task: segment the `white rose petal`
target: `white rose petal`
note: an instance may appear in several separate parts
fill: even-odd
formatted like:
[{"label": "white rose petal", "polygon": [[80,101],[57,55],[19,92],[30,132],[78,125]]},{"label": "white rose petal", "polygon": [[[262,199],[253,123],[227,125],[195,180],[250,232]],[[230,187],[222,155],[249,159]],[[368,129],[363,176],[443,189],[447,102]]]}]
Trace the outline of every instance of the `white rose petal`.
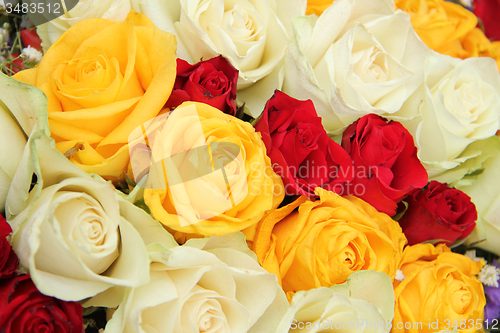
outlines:
[{"label": "white rose petal", "polygon": [[467,244],[478,243],[474,246],[496,254],[500,256],[500,245],[498,241],[500,234],[500,195],[498,189],[500,185],[500,179],[498,176],[500,168],[500,153],[497,152],[495,156],[488,159],[484,164],[484,171],[479,175],[477,179],[472,185],[460,187],[463,192],[470,196],[471,200],[476,206],[478,214],[478,219],[475,229],[466,242]]},{"label": "white rose petal", "polygon": [[[500,77],[494,60],[490,58],[471,58],[463,60],[439,54],[431,50],[425,62],[424,73],[424,82],[407,101],[403,106],[401,112],[407,113],[416,108],[419,110],[419,115],[407,123],[402,122],[412,135],[418,148],[418,156],[426,168],[430,178],[441,176],[448,170],[456,167],[470,158],[477,156],[461,156],[462,152],[472,143],[478,140],[488,139],[496,134],[500,124]],[[451,182],[457,179],[442,179],[441,181]]]},{"label": "white rose petal", "polygon": [[280,88],[282,80],[281,68],[284,54],[292,33],[290,22],[292,18],[305,14],[306,2],[302,0],[279,0],[270,2],[259,0],[210,0],[206,1],[196,0],[180,0],[181,10],[179,22],[175,22],[175,27],[178,35],[186,47],[193,61],[215,57],[220,54],[227,58],[235,68],[239,70],[238,89],[237,99],[239,103],[245,103],[253,117],[257,117],[262,111],[265,103],[272,95],[275,89]]},{"label": "white rose petal", "polygon": [[279,322],[289,306],[284,293],[278,285],[276,276],[265,271],[253,257],[246,254],[249,250],[246,245],[244,235],[240,233],[189,241],[185,245],[169,248],[158,248],[159,252],[151,251],[151,282],[140,287],[128,290],[123,301],[106,325],[106,332],[143,332],[149,330],[157,332],[175,332],[179,331],[194,332],[275,332]]},{"label": "white rose petal", "polygon": [[412,27],[409,15],[403,11],[394,11],[394,4],[383,0],[370,1],[362,0],[338,0],[325,10],[320,17],[313,16],[296,18],[293,22],[295,33],[286,55],[283,91],[297,99],[312,99],[327,131],[333,134],[340,134],[344,127],[366,114],[374,113],[395,118],[412,118],[416,114],[405,114],[398,112],[403,104],[421,83],[423,79],[423,62],[429,50],[418,37]]},{"label": "white rose petal", "polygon": [[8,191],[15,173],[18,168],[27,142],[27,138],[35,128],[48,128],[47,118],[45,113],[47,101],[45,96],[42,91],[30,85],[18,81],[3,74],[0,74],[0,123],[2,130],[0,133],[0,212],[4,211]]},{"label": "white rose petal", "polygon": [[[91,305],[112,307],[117,306],[123,297],[123,289],[115,287],[139,286],[149,280],[149,258],[146,247],[151,246],[158,242],[171,245],[176,243],[172,237],[155,221],[147,214],[117,195],[113,185],[99,178],[94,179],[67,160],[54,146],[54,142],[40,130],[31,135],[27,152],[21,161],[20,166],[14,177],[8,197],[8,221],[13,230],[12,245],[20,260],[21,265],[28,268],[34,283],[41,292],[65,300],[77,301],[89,298],[106,291],[106,297],[101,295],[85,303]],[[37,184],[30,190],[31,176],[34,171],[37,177]],[[13,202],[11,198],[24,198],[24,193],[29,193],[23,202]]]},{"label": "white rose petal", "polygon": [[389,332],[394,315],[395,298],[391,279],[387,274],[374,271],[359,271],[352,274],[345,283],[328,288],[324,287],[298,292],[293,296],[291,307],[283,318],[276,333],[295,332],[322,332],[330,329],[335,331],[350,332]]}]

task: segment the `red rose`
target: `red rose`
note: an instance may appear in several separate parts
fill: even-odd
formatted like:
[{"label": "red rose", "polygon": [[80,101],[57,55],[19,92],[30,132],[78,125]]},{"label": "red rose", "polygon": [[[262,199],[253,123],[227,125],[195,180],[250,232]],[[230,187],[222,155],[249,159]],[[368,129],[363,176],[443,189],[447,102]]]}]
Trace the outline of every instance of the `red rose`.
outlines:
[{"label": "red rose", "polygon": [[337,193],[343,192],[344,184],[352,179],[350,172],[340,172],[344,170],[352,169],[352,162],[349,156],[339,145],[329,138],[321,123],[321,119],[318,115],[311,100],[301,101],[295,99],[280,91],[275,91],[274,95],[267,103],[261,117],[255,126],[256,131],[260,132],[273,166],[274,171],[283,179],[286,195],[314,195],[314,188],[318,186]]},{"label": "red rose", "polygon": [[500,19],[499,15],[500,11],[500,0],[475,0],[473,3],[473,11],[476,16],[481,20],[484,27],[485,34],[489,39],[494,40],[500,40]]},{"label": "red rose", "polygon": [[475,227],[477,218],[477,213],[475,205],[471,202],[470,197],[458,189],[450,188],[445,184],[433,180],[426,189],[419,191],[403,200],[409,204],[407,210],[399,221],[404,233],[408,240],[408,244],[412,245],[431,240],[446,240],[446,242],[440,242],[449,246],[456,241],[464,239],[472,232]]},{"label": "red rose", "polygon": [[372,205],[379,211],[394,216],[398,201],[413,190],[424,187],[428,180],[427,172],[417,157],[417,153],[412,136],[400,123],[392,121],[388,123],[384,118],[374,114],[369,114],[350,125],[343,134],[342,145],[350,155],[353,161],[355,170],[355,176],[352,182],[353,194]]},{"label": "red rose", "polygon": [[30,46],[40,51],[42,51],[41,40],[37,33],[35,28],[31,28],[33,29],[25,29],[20,31],[21,39],[22,39],[23,47],[27,47]]},{"label": "red rose", "polygon": [[18,260],[17,256],[9,243],[6,238],[12,231],[10,226],[2,215],[0,215],[0,279],[3,278],[12,276],[18,267]]},{"label": "red rose", "polygon": [[165,106],[173,109],[186,101],[193,101],[208,104],[228,114],[236,115],[236,93],[238,76],[238,72],[224,57],[220,56],[205,61],[201,61],[194,65],[192,65],[181,59],[177,59],[177,75],[173,90]]},{"label": "red rose", "polygon": [[76,302],[66,302],[41,294],[36,288],[29,275],[22,275],[11,278],[0,280],[0,332],[7,333],[83,333],[84,331],[82,312],[82,306]]}]

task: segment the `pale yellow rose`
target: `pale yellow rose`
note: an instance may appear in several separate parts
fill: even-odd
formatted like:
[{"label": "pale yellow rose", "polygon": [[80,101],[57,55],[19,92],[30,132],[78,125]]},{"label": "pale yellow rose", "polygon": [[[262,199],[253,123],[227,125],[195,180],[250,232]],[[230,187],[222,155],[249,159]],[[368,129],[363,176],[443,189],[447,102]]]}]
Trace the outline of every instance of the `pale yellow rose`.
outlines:
[{"label": "pale yellow rose", "polygon": [[[157,242],[169,242],[175,244],[172,236],[165,231],[159,223],[142,210],[118,196],[112,184],[97,177],[93,178],[70,162],[54,148],[54,142],[40,130],[31,135],[28,143],[29,147],[23,156],[12,183],[12,189],[9,193],[7,203],[7,220],[13,229],[12,246],[20,260],[20,265],[28,269],[32,279],[42,293],[65,300],[82,301],[87,305],[113,307],[118,305],[123,296],[123,287],[136,287],[149,281],[149,258],[146,246]],[[32,173],[36,173],[37,182],[32,186]],[[109,295],[102,296],[103,291]]]},{"label": "pale yellow rose", "polygon": [[312,333],[330,331],[328,332],[361,333],[378,333],[389,332],[391,328],[391,322],[394,316],[394,292],[391,278],[385,273],[367,270],[354,272],[350,275],[345,283],[333,286],[329,288],[322,287],[296,293],[293,297],[290,308],[280,323],[276,333],[295,332]]},{"label": "pale yellow rose", "polygon": [[129,158],[127,143],[130,132],[142,123],[156,116],[161,110],[170,95],[176,75],[175,37],[154,27],[153,23],[141,14],[131,12],[126,21],[117,23],[104,19],[92,19],[81,21],[69,29],[52,45],[36,68],[19,72],[14,78],[40,88],[48,96],[48,115],[51,135],[56,141],[56,148],[69,157],[72,162],[87,172],[96,173],[108,179],[114,179],[123,176]]},{"label": "pale yellow rose", "polygon": [[483,313],[486,302],[482,285],[476,277],[485,261],[474,261],[463,255],[451,252],[443,243],[435,247],[430,244],[418,244],[405,249],[400,269],[404,278],[394,281],[396,305],[392,332],[397,333],[435,332],[439,330],[452,330],[454,323],[461,333],[472,333],[480,330],[482,326]]},{"label": "pale yellow rose", "polygon": [[[150,248],[151,263],[151,282],[137,288],[127,288],[126,294],[121,304],[107,323],[105,331],[109,333],[141,333],[146,332],[169,333],[175,332],[192,333],[221,333],[244,332],[252,333],[275,332],[280,321],[289,306],[284,293],[277,283],[276,276],[265,271],[258,263],[253,253],[249,250],[241,233],[188,241],[184,246],[155,246]],[[109,309],[108,314],[114,310]]]},{"label": "pale yellow rose", "polygon": [[46,107],[47,101],[42,91],[34,87],[17,81],[0,72],[0,125],[2,129],[0,132],[0,212],[4,211],[8,191],[26,146],[27,139],[32,132],[38,129],[47,129]]},{"label": "pale yellow rose", "polygon": [[412,118],[415,114],[400,114],[399,109],[423,81],[423,65],[429,49],[420,39],[412,27],[410,15],[402,11],[396,11],[393,0],[337,0],[319,16],[315,15],[297,17],[292,22],[294,29],[294,37],[287,49],[285,59],[283,91],[294,98],[312,100],[326,130],[332,135],[340,135],[345,127],[365,115],[375,113],[393,120]]},{"label": "pale yellow rose", "polygon": [[[158,130],[153,143],[149,140],[153,162],[145,186],[144,199],[154,218],[169,228],[184,233],[206,236],[223,235],[246,229],[247,238],[252,239],[256,224],[262,217],[265,211],[275,208],[280,204],[284,196],[284,190],[282,180],[273,170],[263,142],[260,136],[251,125],[206,104],[185,102],[171,113],[161,130]],[[185,159],[170,158],[170,156],[181,156]],[[137,161],[133,155],[132,164]],[[142,160],[139,156],[139,167]],[[223,163],[222,169],[219,163]]]},{"label": "pale yellow rose", "polygon": [[394,278],[401,258],[406,239],[398,223],[360,199],[352,196],[341,197],[332,192],[317,188],[315,193],[321,198],[316,201],[310,201],[305,197],[301,197],[292,203],[282,208],[268,212],[258,225],[252,248],[256,253],[262,266],[267,270],[277,275],[282,286],[290,298],[293,292],[321,287],[326,287],[345,282],[349,275],[358,270],[374,270],[383,272]]},{"label": "pale yellow rose", "polygon": [[468,245],[477,247],[490,252],[500,255],[500,244],[497,239],[500,239],[500,197],[498,189],[500,185],[500,179],[498,176],[500,168],[500,150],[497,145],[496,154],[487,159],[483,165],[484,169],[473,183],[467,186],[462,186],[458,188],[471,197],[471,200],[476,206],[478,214],[478,220],[475,230],[467,240]]},{"label": "pale yellow rose", "polygon": [[[474,158],[478,157],[488,150],[489,145],[486,140],[490,141],[499,128],[500,116],[498,110],[500,106],[500,77],[495,61],[487,57],[474,57],[463,60],[431,51],[427,57],[424,66],[424,82],[405,103],[401,109],[401,113],[412,113],[418,110],[418,115],[407,122],[402,122],[412,136],[418,149],[417,155],[428,172],[429,178],[443,182],[450,183],[460,180],[464,175],[477,169],[482,161],[469,164]],[[466,162],[468,167],[460,169]]]}]

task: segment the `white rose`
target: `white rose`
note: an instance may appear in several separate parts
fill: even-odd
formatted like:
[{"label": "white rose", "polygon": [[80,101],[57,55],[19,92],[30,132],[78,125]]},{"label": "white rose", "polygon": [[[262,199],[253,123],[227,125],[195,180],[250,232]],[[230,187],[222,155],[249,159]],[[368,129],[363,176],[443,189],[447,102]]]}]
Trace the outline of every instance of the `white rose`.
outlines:
[{"label": "white rose", "polygon": [[285,60],[285,74],[283,91],[297,99],[312,99],[318,113],[322,118],[325,129],[333,134],[340,134],[342,129],[364,115],[371,113],[386,115],[395,114],[423,80],[423,63],[429,50],[419,38],[412,27],[409,14],[399,10],[395,12],[393,2],[389,0],[337,0],[318,17],[313,15],[294,19],[293,24],[295,35],[287,52]]},{"label": "white rose", "polygon": [[184,332],[188,333],[195,332],[233,333],[240,332],[275,332],[278,324],[289,306],[284,293],[277,282],[276,275],[266,272],[258,263],[254,254],[248,248],[243,234],[237,233],[224,236],[190,240],[184,245],[168,249],[158,247],[150,252],[152,261],[151,268],[151,282],[138,288],[128,289],[122,303],[108,322],[105,329],[106,333],[137,332]]},{"label": "white rose", "polygon": [[[116,286],[133,287],[149,282],[149,259],[146,246],[161,239],[173,239],[162,227],[147,214],[138,208],[118,197],[112,184],[100,179],[94,179],[67,160],[62,154],[55,149],[53,141],[39,130],[30,137],[30,152],[21,160],[20,167],[14,178],[15,192],[9,192],[7,210],[12,213],[22,209],[17,215],[10,214],[7,219],[13,230],[12,245],[14,250],[19,257],[21,265],[28,268],[34,283],[41,292],[65,300],[83,300]],[[10,203],[11,193],[14,198],[23,198],[23,192],[30,184],[33,170],[37,175],[37,183],[31,190],[26,201],[19,204],[18,199]],[[117,306],[122,298],[118,292],[112,297],[93,303],[104,306]]]},{"label": "white rose", "polygon": [[498,241],[500,238],[500,198],[499,194],[500,180],[499,176],[500,170],[500,150],[496,155],[490,158],[483,164],[484,170],[470,186],[459,187],[459,189],[470,196],[471,200],[476,206],[478,214],[478,219],[475,230],[467,240],[468,245],[474,246],[496,254],[500,256],[500,244]]},{"label": "white rose", "polygon": [[46,108],[47,102],[46,98],[42,91],[30,85],[20,82],[1,73],[0,74],[0,183],[0,212],[4,211],[7,194],[11,183],[22,156],[28,137],[35,127],[35,124],[38,120],[39,125],[45,121],[47,116],[43,119],[43,113]]},{"label": "white rose", "polygon": [[395,297],[391,278],[387,274],[375,271],[366,270],[355,272],[349,276],[345,283],[328,288],[324,287],[298,292],[293,296],[291,306],[278,327],[277,333],[294,332],[305,332],[310,333],[331,331],[354,332],[358,333],[365,332],[389,332],[394,315]]},{"label": "white rose", "polygon": [[430,178],[449,183],[457,179],[453,173],[443,174],[449,170],[459,167],[464,162],[481,154],[484,147],[465,151],[468,146],[476,141],[487,139],[495,135],[500,126],[500,76],[494,60],[488,57],[470,58],[463,60],[444,55],[431,51],[426,59],[424,69],[424,82],[403,106],[401,112],[409,113],[416,109],[420,115],[408,123],[402,122],[412,135],[418,148],[418,156],[426,168]]},{"label": "white rose", "polygon": [[[85,19],[94,18],[104,18],[113,21],[124,21],[130,11],[134,10],[145,15],[152,20],[159,29],[175,34],[175,29],[172,22],[178,21],[180,14],[180,6],[177,0],[172,1],[156,0],[80,0],[76,6],[61,16],[37,27],[37,32],[42,40],[42,46],[45,51],[67,30],[75,24]],[[184,46],[178,40],[177,49],[177,55],[183,59],[190,61],[190,58]]]},{"label": "white rose", "polygon": [[291,19],[305,14],[306,1],[302,0],[232,0],[180,0],[181,8],[180,21],[174,24],[178,35],[186,47],[193,61],[212,58],[220,54],[227,58],[235,68],[239,70],[238,91],[237,98],[240,103],[245,103],[254,118],[262,112],[265,103],[272,95],[274,90],[281,87],[280,73],[281,63],[292,34]]}]

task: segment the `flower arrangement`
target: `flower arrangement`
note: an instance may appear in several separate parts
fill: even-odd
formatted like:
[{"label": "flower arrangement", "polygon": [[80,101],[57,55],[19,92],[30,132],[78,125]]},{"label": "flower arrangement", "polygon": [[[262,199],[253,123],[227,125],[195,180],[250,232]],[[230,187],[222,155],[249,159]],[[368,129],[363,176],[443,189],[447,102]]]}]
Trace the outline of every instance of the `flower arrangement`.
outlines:
[{"label": "flower arrangement", "polygon": [[441,0],[171,0],[70,0],[61,8],[57,2],[0,0],[0,329],[2,333],[246,332],[263,333],[310,332],[481,332],[500,329],[500,246],[500,25],[498,0],[449,1]]}]

